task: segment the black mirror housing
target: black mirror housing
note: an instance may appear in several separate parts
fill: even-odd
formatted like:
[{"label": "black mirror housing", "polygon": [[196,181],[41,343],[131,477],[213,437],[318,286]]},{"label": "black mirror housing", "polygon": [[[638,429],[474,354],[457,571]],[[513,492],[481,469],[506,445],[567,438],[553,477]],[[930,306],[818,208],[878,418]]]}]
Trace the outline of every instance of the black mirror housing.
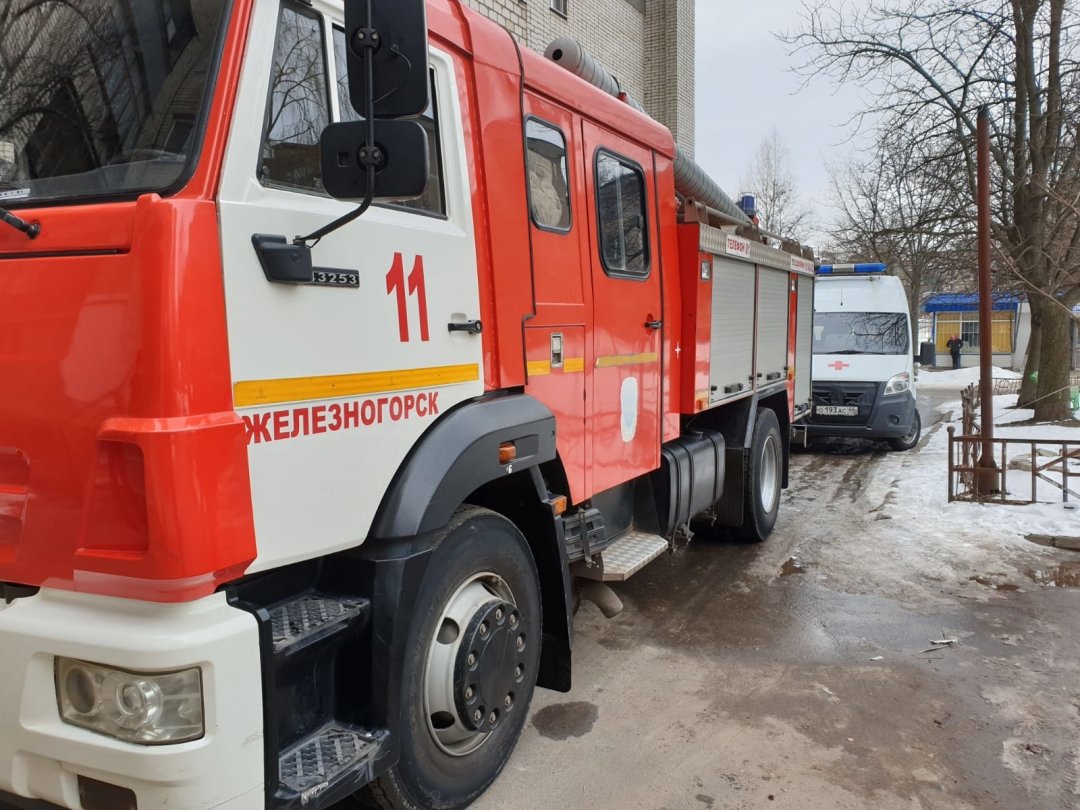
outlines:
[{"label": "black mirror housing", "polygon": [[[374,102],[374,118],[400,118],[420,115],[428,108],[430,99],[428,57],[428,33],[426,15],[426,0],[345,0],[345,22],[349,86],[352,105],[361,116],[369,115],[369,102]],[[368,98],[364,60],[369,55],[373,75],[373,99]]]},{"label": "black mirror housing", "polygon": [[313,266],[310,249],[306,246],[289,243],[284,236],[260,234],[254,234],[252,240],[267,280],[275,283],[296,284],[309,283],[313,276]]},{"label": "black mirror housing", "polygon": [[[374,199],[393,200],[413,199],[422,195],[428,184],[429,146],[427,132],[417,121],[375,121],[375,158],[376,162]],[[367,192],[367,169],[362,160],[361,150],[366,148],[368,123],[364,121],[333,123],[323,131],[321,142],[322,178],[325,191],[336,199],[363,201]]]}]

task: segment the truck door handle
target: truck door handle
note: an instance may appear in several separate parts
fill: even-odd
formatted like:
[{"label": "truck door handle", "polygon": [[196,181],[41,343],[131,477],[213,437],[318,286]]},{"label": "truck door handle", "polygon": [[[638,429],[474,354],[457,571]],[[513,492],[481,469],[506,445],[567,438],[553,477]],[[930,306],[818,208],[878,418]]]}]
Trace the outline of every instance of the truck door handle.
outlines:
[{"label": "truck door handle", "polygon": [[448,323],[447,327],[449,332],[464,332],[469,334],[478,335],[482,333],[482,322],[478,320],[471,320],[463,322],[454,322]]},{"label": "truck door handle", "polygon": [[653,329],[656,330],[661,329],[663,324],[662,320],[650,320],[645,322],[644,326],[649,329]]}]

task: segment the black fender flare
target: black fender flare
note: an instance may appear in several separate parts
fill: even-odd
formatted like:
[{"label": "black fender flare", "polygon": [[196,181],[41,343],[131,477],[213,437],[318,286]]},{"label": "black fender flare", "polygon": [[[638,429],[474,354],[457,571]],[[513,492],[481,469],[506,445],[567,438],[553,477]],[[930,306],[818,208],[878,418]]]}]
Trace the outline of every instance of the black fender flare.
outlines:
[{"label": "black fender flare", "polygon": [[[556,459],[555,417],[547,407],[529,395],[512,394],[472,400],[447,413],[424,434],[397,471],[376,513],[369,536],[376,539],[408,538],[436,530],[447,524],[455,511],[471,493],[488,483]],[[499,445],[512,441],[517,457],[507,465],[499,462]]]}]

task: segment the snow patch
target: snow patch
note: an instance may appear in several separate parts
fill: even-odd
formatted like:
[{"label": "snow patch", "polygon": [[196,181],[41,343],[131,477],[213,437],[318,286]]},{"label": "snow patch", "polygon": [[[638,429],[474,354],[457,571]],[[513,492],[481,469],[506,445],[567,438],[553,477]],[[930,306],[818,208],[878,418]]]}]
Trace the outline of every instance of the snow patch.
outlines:
[{"label": "snow patch", "polygon": [[[917,383],[919,388],[939,388],[960,390],[973,383],[978,383],[981,375],[979,367],[969,367],[956,370],[937,371],[925,369],[920,369]],[[993,367],[991,374],[994,379],[1020,379],[1023,374],[1007,369]]]}]

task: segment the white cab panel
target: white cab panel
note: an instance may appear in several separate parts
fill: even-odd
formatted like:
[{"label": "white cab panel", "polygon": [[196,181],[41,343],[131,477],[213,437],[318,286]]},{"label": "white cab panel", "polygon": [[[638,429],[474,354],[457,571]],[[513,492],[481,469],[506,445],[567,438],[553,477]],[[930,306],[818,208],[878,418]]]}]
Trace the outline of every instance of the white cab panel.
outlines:
[{"label": "white cab panel", "polygon": [[[446,218],[398,208],[376,207],[313,247],[315,266],[359,271],[360,289],[274,284],[266,280],[251,242],[252,234],[279,234],[289,239],[315,230],[354,208],[319,194],[273,187],[258,181],[280,4],[260,1],[256,6],[220,191],[220,209],[230,356],[236,406],[251,426],[249,456],[258,557],[251,570],[261,570],[355,546],[365,538],[377,507],[401,461],[438,415],[483,391],[481,336],[447,331],[447,323],[480,319],[473,216],[455,73],[449,56],[432,52],[439,130],[444,182]],[[340,4],[314,3],[314,13],[341,16]],[[330,26],[323,24],[326,43],[331,43]]]}]

